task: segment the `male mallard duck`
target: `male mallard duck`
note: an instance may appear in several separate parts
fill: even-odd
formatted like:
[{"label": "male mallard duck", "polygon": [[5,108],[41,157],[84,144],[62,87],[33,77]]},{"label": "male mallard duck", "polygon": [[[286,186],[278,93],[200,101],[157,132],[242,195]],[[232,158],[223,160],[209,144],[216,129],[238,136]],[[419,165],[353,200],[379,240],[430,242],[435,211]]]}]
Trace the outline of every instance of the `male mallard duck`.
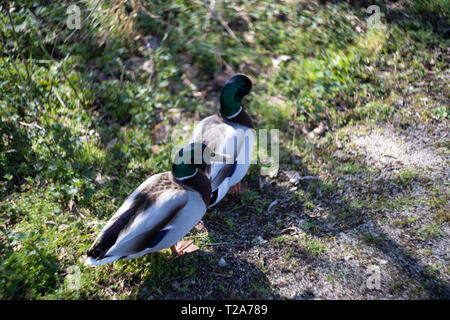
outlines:
[{"label": "male mallard duck", "polygon": [[211,191],[210,181],[204,173],[205,167],[210,161],[211,151],[202,143],[191,143],[180,150],[174,160],[171,171],[153,175],[138,187],[126,200],[105,226],[89,250],[86,265],[97,265],[111,262],[123,258],[129,259],[138,257],[147,253],[159,251],[170,247],[177,254],[192,252],[198,249],[192,242],[182,242],[180,246],[175,244],[196,225],[206,212],[209,203]]},{"label": "male mallard duck", "polygon": [[255,138],[252,121],[248,115],[243,109],[242,104],[242,100],[250,91],[252,87],[252,83],[250,79],[244,75],[239,74],[232,77],[225,83],[221,91],[220,100],[220,113],[203,119],[195,128],[191,137],[191,142],[197,142],[206,144],[213,151],[223,153],[231,157],[231,161],[222,162],[214,161],[208,166],[206,174],[210,177],[212,190],[209,208],[218,203],[226,194],[230,187],[237,186],[237,190],[240,190],[240,182],[248,171],[252,154]]}]

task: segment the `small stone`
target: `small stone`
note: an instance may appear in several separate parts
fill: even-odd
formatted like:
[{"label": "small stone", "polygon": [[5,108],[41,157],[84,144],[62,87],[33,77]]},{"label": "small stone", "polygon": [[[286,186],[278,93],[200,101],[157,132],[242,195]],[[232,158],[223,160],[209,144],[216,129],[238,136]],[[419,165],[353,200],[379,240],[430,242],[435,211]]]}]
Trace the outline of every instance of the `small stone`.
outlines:
[{"label": "small stone", "polygon": [[313,176],[304,176],[300,178],[303,180],[319,180],[317,177]]},{"label": "small stone", "polygon": [[220,267],[224,267],[228,265],[227,264],[224,258],[221,258],[219,261],[219,265]]},{"label": "small stone", "polygon": [[298,184],[300,182],[301,178],[300,174],[296,171],[290,170],[292,171],[286,171],[285,173],[288,178],[289,178],[289,182],[293,184]]},{"label": "small stone", "polygon": [[172,281],[172,285],[171,283],[173,289],[176,290],[180,288],[180,285],[178,281],[174,281],[173,283]]},{"label": "small stone", "polygon": [[270,213],[273,207],[277,204],[278,204],[278,202],[280,201],[276,200],[272,202],[269,206],[267,210],[268,213]]},{"label": "small stone", "polygon": [[100,172],[97,172],[95,179],[95,182],[100,185],[102,185],[105,183],[105,179],[102,176]]},{"label": "small stone", "polygon": [[264,240],[261,236],[257,236],[255,239],[255,243],[259,244],[263,244],[267,242],[268,241]]}]

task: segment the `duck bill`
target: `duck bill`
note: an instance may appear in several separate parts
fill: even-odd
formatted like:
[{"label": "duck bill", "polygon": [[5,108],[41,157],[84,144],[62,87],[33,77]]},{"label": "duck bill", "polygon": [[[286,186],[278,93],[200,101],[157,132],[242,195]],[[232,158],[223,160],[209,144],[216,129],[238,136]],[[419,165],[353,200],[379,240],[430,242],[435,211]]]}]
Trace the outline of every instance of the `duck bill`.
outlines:
[{"label": "duck bill", "polygon": [[252,89],[252,91],[266,91],[267,89],[267,85],[256,85],[258,86],[254,86]]},{"label": "duck bill", "polygon": [[212,161],[214,162],[231,163],[229,164],[234,163],[234,161],[233,157],[229,156],[229,155],[216,152],[214,152],[212,156]]}]

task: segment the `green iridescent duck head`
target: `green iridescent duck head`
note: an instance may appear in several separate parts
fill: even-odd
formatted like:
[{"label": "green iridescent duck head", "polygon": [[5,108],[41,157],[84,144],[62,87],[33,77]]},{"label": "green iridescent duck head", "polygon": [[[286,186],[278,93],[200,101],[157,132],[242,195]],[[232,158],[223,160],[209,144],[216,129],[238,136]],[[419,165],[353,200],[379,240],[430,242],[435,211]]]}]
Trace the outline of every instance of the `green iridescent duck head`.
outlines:
[{"label": "green iridescent duck head", "polygon": [[204,171],[207,165],[211,163],[211,155],[212,151],[203,143],[191,143],[181,148],[174,158],[172,166],[172,172],[174,176],[178,179],[185,179],[191,177],[197,173],[198,169]]},{"label": "green iridescent duck head", "polygon": [[220,112],[223,117],[230,119],[234,117],[240,113],[242,109],[242,100],[250,91],[252,87],[252,82],[247,76],[240,74],[234,76],[227,80],[222,89],[220,97]]},{"label": "green iridescent duck head", "polygon": [[207,166],[212,163],[210,162],[230,159],[230,156],[212,151],[208,146],[202,143],[195,142],[184,146],[185,147],[181,148],[174,158],[172,166],[172,172],[175,178],[179,180],[184,180],[194,176],[200,169],[204,174]]}]

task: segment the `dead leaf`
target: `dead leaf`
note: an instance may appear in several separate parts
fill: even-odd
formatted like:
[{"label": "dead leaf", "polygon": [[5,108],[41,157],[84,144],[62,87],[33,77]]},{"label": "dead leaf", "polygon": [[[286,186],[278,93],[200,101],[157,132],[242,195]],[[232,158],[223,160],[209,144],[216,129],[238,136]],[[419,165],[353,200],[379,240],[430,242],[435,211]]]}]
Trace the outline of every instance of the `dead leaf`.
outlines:
[{"label": "dead leaf", "polygon": [[313,131],[309,132],[309,136],[312,138],[318,137],[322,135],[328,128],[328,127],[325,122],[320,122],[318,126]]},{"label": "dead leaf", "polygon": [[114,147],[116,144],[118,140],[117,138],[114,138],[107,144],[106,149],[108,150]]},{"label": "dead leaf", "polygon": [[292,57],[288,55],[280,55],[282,56],[274,57],[272,59],[272,63],[275,68],[279,68],[278,67],[281,62],[289,61],[288,60],[292,59]]},{"label": "dead leaf", "polygon": [[152,152],[156,154],[160,152],[160,147],[157,145],[153,145],[149,148],[153,151]]},{"label": "dead leaf", "polygon": [[253,44],[255,41],[255,32],[253,31],[245,31],[247,32],[243,32],[242,37],[243,35],[244,40],[250,44]]},{"label": "dead leaf", "polygon": [[68,205],[69,210],[72,211],[74,203],[73,200],[69,200]]},{"label": "dead leaf", "polygon": [[68,228],[69,226],[67,224],[63,224],[59,226],[58,229],[60,231],[62,231]]}]

